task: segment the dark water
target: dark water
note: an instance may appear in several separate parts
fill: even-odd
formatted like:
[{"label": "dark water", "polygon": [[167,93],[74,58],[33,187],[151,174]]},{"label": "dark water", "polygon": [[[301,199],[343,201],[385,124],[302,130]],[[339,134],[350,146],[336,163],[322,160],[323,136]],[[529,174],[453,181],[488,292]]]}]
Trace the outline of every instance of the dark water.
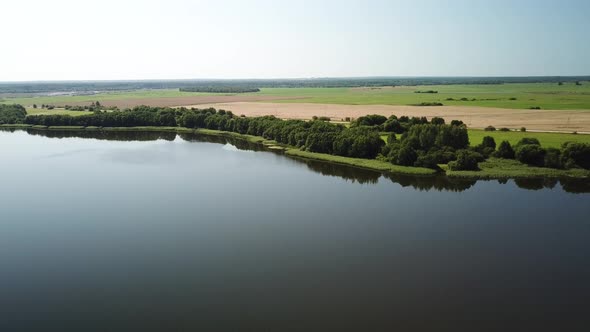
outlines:
[{"label": "dark water", "polygon": [[238,141],[227,143],[221,139],[161,133],[36,133],[0,131],[0,331],[45,330],[124,331],[395,331],[459,331],[516,330],[588,331],[590,324],[590,197],[588,184],[577,180],[477,181],[383,176],[374,172],[291,159]]}]

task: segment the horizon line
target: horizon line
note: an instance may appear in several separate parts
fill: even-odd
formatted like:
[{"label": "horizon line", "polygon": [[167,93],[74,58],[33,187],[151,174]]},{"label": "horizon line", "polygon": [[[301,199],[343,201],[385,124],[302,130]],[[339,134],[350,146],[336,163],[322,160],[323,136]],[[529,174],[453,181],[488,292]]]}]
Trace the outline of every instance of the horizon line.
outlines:
[{"label": "horizon line", "polygon": [[480,75],[462,75],[452,76],[446,75],[430,76],[426,75],[422,76],[359,76],[323,76],[301,77],[285,77],[263,78],[165,78],[159,79],[153,78],[131,79],[79,79],[35,80],[20,80],[0,81],[0,84],[29,83],[54,83],[77,82],[139,82],[162,81],[249,81],[247,80],[258,81],[287,80],[315,80],[338,79],[405,79],[444,78],[580,78],[590,78],[590,74],[584,75],[516,75],[512,76],[508,75],[494,75],[490,76]]}]

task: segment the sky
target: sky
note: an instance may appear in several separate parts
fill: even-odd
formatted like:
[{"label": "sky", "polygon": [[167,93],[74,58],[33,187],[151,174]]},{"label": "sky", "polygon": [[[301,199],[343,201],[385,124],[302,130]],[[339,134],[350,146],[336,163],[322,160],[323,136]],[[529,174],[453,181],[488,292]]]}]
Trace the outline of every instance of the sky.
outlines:
[{"label": "sky", "polygon": [[590,1],[496,0],[399,1],[395,0],[299,0],[295,1],[267,0],[164,0],[2,0],[0,26],[0,81],[237,78],[285,78],[383,76],[517,76],[590,75]]}]

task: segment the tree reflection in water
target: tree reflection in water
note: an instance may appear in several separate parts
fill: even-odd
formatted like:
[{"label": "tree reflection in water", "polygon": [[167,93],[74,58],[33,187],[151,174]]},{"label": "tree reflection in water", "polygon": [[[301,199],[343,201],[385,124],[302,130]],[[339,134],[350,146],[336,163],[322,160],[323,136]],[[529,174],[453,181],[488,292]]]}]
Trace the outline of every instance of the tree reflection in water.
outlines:
[{"label": "tree reflection in water", "polygon": [[[448,177],[443,175],[431,176],[412,176],[380,172],[326,162],[290,157],[293,160],[306,164],[309,169],[322,175],[338,177],[354,183],[372,185],[378,183],[381,176],[403,187],[410,187],[422,191],[436,190],[443,191],[462,192],[472,187],[478,180]],[[269,151],[265,147],[259,144],[236,138],[210,135],[187,133],[178,134],[172,131],[119,131],[87,130],[42,130],[24,129],[28,134],[58,139],[67,138],[77,138],[122,141],[151,141],[160,140],[173,141],[178,137],[189,142],[205,142],[223,144],[231,144],[240,150],[263,151]],[[559,183],[564,191],[571,193],[590,193],[590,179],[562,178],[520,178],[512,181],[521,189],[531,190],[554,189]],[[497,183],[506,184],[513,180],[499,179]],[[14,132],[21,129],[13,129],[1,128],[2,131]],[[280,154],[280,151],[273,151]]]}]

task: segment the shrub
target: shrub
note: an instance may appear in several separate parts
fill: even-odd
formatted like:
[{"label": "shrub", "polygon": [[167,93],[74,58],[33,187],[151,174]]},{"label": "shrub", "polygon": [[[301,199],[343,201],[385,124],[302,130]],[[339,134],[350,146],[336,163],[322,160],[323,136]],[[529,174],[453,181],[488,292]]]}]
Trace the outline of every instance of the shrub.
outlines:
[{"label": "shrub", "polygon": [[437,117],[433,117],[431,120],[431,124],[438,125],[443,125],[445,124],[445,120],[443,118]]},{"label": "shrub", "polygon": [[526,128],[525,127],[521,127],[520,130],[522,132],[526,132]]},{"label": "shrub", "polygon": [[416,104],[412,104],[412,106],[443,106],[443,103],[437,102],[423,102]]},{"label": "shrub", "polygon": [[452,125],[450,126],[463,126],[464,124],[464,122],[460,120],[452,120],[450,124]]},{"label": "shrub", "polygon": [[397,139],[396,134],[392,132],[392,133],[389,134],[387,138],[387,144],[392,144],[397,141]]},{"label": "shrub", "polygon": [[540,145],[540,143],[537,138],[526,137],[519,140],[519,141],[516,145],[517,147],[523,145]]},{"label": "shrub", "polygon": [[540,145],[532,144],[525,144],[517,147],[515,154],[516,159],[521,162],[527,164],[537,166],[544,166],[544,159],[546,152]]},{"label": "shrub", "polygon": [[404,132],[405,130],[401,124],[397,119],[388,119],[383,125],[383,131],[390,132],[392,132],[400,134]]},{"label": "shrub", "polygon": [[515,152],[512,147],[508,141],[502,141],[498,147],[497,151],[494,152],[493,156],[498,158],[509,159],[514,159],[515,157]]},{"label": "shrub", "polygon": [[562,168],[561,157],[561,152],[559,149],[553,148],[547,148],[546,151],[544,159],[544,166],[550,168],[555,168],[557,169]]},{"label": "shrub", "polygon": [[487,148],[492,148],[494,151],[496,148],[496,143],[493,137],[489,136],[485,136],[483,139],[482,143],[482,147]]},{"label": "shrub", "polygon": [[414,164],[414,166],[419,167],[423,167],[433,169],[439,169],[438,163],[438,157],[436,152],[431,152],[433,153],[424,153],[418,156],[417,160]]},{"label": "shrub", "polygon": [[384,116],[376,114],[371,114],[373,115],[368,115],[359,117],[355,122],[356,125],[361,126],[371,126],[380,125],[386,122],[387,118]]},{"label": "shrub", "polygon": [[467,170],[478,170],[478,162],[479,158],[478,153],[468,150],[459,150],[457,153],[457,160],[448,163],[449,168],[454,171]]},{"label": "shrub", "polygon": [[488,131],[496,131],[496,128],[490,125],[490,126],[487,127],[483,130]]},{"label": "shrub", "polygon": [[562,145],[562,156],[561,154],[562,163],[566,168],[570,168],[578,166],[586,169],[590,169],[590,144],[579,143],[571,142],[567,142]]},{"label": "shrub", "polygon": [[506,132],[510,131],[510,129],[508,128],[502,127],[504,128],[500,128],[499,131]]},{"label": "shrub", "polygon": [[542,108],[538,106],[532,106],[530,107],[528,108],[530,109],[535,110],[539,110]]},{"label": "shrub", "polygon": [[397,153],[396,164],[406,166],[413,166],[416,161],[418,156],[416,152],[412,147],[408,146],[402,146]]},{"label": "shrub", "polygon": [[15,105],[6,105],[0,104],[0,124],[17,124],[24,123],[27,113],[24,107],[21,105],[13,104]]}]

